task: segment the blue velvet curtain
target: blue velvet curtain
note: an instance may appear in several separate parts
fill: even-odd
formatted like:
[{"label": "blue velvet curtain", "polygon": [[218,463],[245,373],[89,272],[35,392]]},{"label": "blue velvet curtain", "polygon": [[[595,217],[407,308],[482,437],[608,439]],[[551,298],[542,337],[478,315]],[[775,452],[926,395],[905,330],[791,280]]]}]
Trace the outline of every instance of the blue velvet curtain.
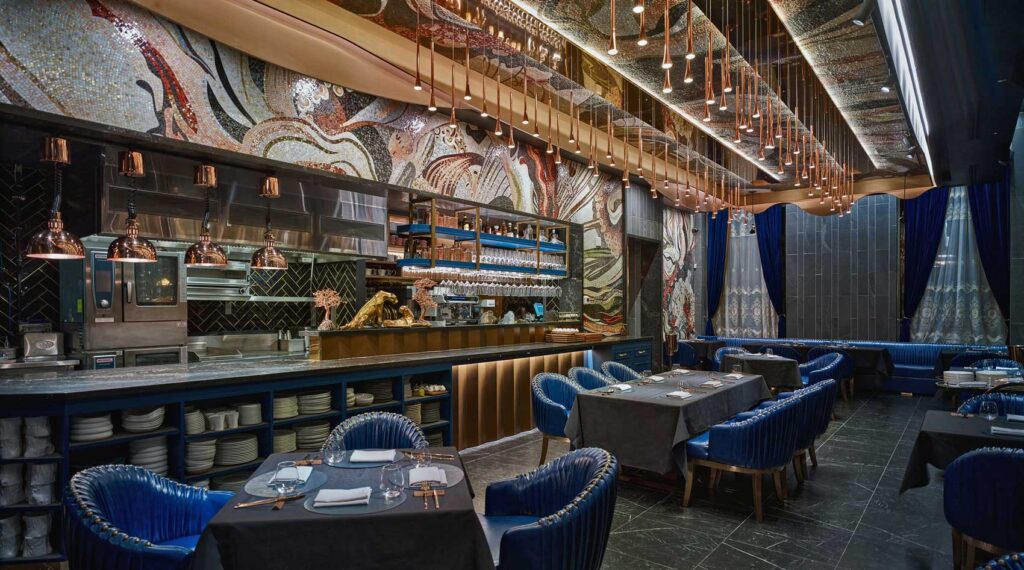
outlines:
[{"label": "blue velvet curtain", "polygon": [[712,320],[718,309],[724,285],[726,255],[729,224],[729,214],[719,212],[714,218],[710,212],[707,215],[707,241],[706,256],[707,278],[707,318],[705,330],[705,335],[715,336],[714,326]]},{"label": "blue velvet curtain", "polygon": [[1009,318],[1009,296],[1010,280],[1009,276],[1010,254],[1009,219],[1009,195],[1006,182],[972,185],[967,191],[973,228],[979,255],[986,277],[1004,319]]},{"label": "blue velvet curtain", "polygon": [[782,249],[783,223],[783,205],[775,205],[754,216],[755,220],[756,233],[764,282],[771,302],[778,316],[777,337],[786,338],[785,291],[785,278],[783,266],[784,256]]},{"label": "blue velvet curtain", "polygon": [[949,194],[948,188],[938,187],[930,190],[915,199],[904,201],[905,237],[904,286],[904,298],[900,329],[900,341],[910,342],[910,322],[925,292],[943,231]]}]

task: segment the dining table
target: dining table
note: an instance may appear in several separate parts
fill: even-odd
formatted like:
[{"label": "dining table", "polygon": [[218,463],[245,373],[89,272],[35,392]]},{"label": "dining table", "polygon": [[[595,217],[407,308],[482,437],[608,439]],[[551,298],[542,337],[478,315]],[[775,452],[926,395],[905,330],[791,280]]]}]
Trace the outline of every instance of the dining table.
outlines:
[{"label": "dining table", "polygon": [[679,341],[686,344],[693,349],[696,356],[703,363],[711,362],[716,351],[726,345],[725,341],[702,339],[687,339]]},{"label": "dining table", "polygon": [[763,377],[768,386],[776,388],[799,388],[803,386],[800,375],[799,364],[796,360],[776,355],[746,353],[748,354],[727,354],[722,358],[721,370],[725,372],[734,372],[737,366],[742,373],[759,375]]},{"label": "dining table", "polygon": [[1004,415],[990,421],[978,415],[936,410],[929,410],[926,414],[910,455],[901,484],[900,493],[913,488],[926,486],[929,481],[928,464],[943,470],[957,458],[972,450],[984,447],[997,447],[1024,448],[1024,435],[992,434],[991,427],[1010,428],[1024,430],[1024,422],[1009,421]]},{"label": "dining table", "polygon": [[[627,390],[611,387],[584,391],[577,395],[566,424],[566,433],[575,447],[598,447],[610,451],[622,465],[659,474],[686,473],[686,455],[685,444],[687,440],[771,397],[771,393],[762,376],[748,374],[734,375],[715,372],[676,370],[622,384]],[[684,391],[690,395],[682,398],[674,397],[672,392]]]},{"label": "dining table", "polygon": [[[284,502],[280,510],[269,504],[235,509],[238,504],[260,499],[263,495],[241,491],[209,521],[199,540],[192,569],[197,570],[246,570],[296,568],[341,568],[494,569],[493,557],[473,506],[471,487],[456,449],[452,447],[430,448],[430,452],[453,456],[452,460],[433,459],[431,464],[456,475],[447,479],[450,484],[438,498],[418,496],[416,489],[407,488],[399,498],[385,499],[380,488],[381,465],[361,468],[351,462],[344,467],[316,464],[307,482],[317,481],[319,487],[305,491],[300,487],[295,491],[304,494],[303,498]],[[372,488],[370,504],[316,509],[312,499],[322,490],[353,489],[361,487]],[[280,461],[316,461],[321,454],[288,453],[270,455],[255,471],[246,488],[275,471]],[[416,459],[400,459],[396,463],[405,469],[413,467]]]}]

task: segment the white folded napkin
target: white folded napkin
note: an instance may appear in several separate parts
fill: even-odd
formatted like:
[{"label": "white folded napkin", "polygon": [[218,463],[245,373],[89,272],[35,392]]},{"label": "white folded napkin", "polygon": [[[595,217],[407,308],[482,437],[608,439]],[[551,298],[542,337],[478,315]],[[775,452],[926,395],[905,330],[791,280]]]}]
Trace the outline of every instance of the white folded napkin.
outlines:
[{"label": "white folded napkin", "polygon": [[370,487],[363,487],[354,489],[321,489],[317,494],[314,500],[314,507],[351,506],[368,504],[370,496],[372,491]]},{"label": "white folded napkin", "polygon": [[691,396],[691,393],[684,391],[674,391],[666,394],[667,397],[672,398],[681,399],[685,399]]},{"label": "white folded napkin", "polygon": [[720,387],[724,384],[720,381],[716,380],[708,380],[701,385],[716,388]]},{"label": "white folded napkin", "polygon": [[1024,429],[1012,428],[1008,428],[997,426],[991,426],[991,433],[994,435],[1005,435],[1024,436]]},{"label": "white folded napkin", "polygon": [[397,454],[395,450],[380,450],[376,451],[368,450],[356,450],[351,452],[349,459],[351,463],[369,462],[373,463],[384,462],[394,462]]},{"label": "white folded napkin", "polygon": [[621,391],[626,391],[632,389],[632,388],[633,387],[628,384],[620,383],[621,384],[616,384],[612,386],[612,387]]},{"label": "white folded napkin", "polygon": [[664,379],[663,377],[658,375],[654,375],[649,377],[649,380],[658,382],[659,381],[663,381]]},{"label": "white folded napkin", "polygon": [[[309,466],[300,466],[296,468],[298,476],[298,480],[303,483],[306,481],[313,471],[313,467]],[[278,474],[276,471],[268,483],[273,484],[276,480]]]},{"label": "white folded napkin", "polygon": [[1007,414],[1007,420],[1013,422],[1024,422],[1024,415],[1011,414]]},{"label": "white folded napkin", "polygon": [[447,486],[446,472],[442,469],[437,467],[418,467],[410,470],[409,475],[409,479],[410,485],[415,486],[425,483],[436,483],[443,486]]},{"label": "white folded napkin", "polygon": [[743,378],[743,374],[739,373],[731,373],[727,375],[726,376],[726,377],[731,378],[737,378],[735,379]]}]

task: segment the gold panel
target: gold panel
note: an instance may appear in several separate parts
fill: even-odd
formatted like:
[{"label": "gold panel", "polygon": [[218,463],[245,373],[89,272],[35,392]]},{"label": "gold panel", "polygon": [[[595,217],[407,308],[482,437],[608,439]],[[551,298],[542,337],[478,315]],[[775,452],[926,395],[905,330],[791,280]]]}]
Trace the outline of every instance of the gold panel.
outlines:
[{"label": "gold panel", "polygon": [[556,325],[523,325],[510,326],[433,328],[354,331],[321,334],[310,338],[310,359],[323,360],[363,356],[373,356],[471,348],[506,346],[544,341],[547,331]]}]

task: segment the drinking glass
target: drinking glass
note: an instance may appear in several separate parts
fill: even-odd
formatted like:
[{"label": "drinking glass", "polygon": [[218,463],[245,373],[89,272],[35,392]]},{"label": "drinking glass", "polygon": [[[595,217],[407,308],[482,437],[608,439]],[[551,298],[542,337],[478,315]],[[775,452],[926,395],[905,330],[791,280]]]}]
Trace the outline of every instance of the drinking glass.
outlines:
[{"label": "drinking glass", "polygon": [[765,354],[770,356],[773,355],[773,352],[772,348],[768,347],[770,348],[765,348]]},{"label": "drinking glass", "polygon": [[342,437],[336,437],[328,441],[324,453],[324,462],[331,466],[335,466],[341,463],[345,457],[345,445]]},{"label": "drinking glass", "polygon": [[405,485],[405,476],[401,466],[395,463],[392,463],[381,467],[381,476],[380,487],[384,492],[383,494],[386,500],[391,500],[400,496]]},{"label": "drinking glass", "polygon": [[742,366],[743,365],[734,363],[731,367],[731,372],[735,374],[742,374]]},{"label": "drinking glass", "polygon": [[980,408],[980,412],[981,416],[985,419],[989,421],[995,420],[998,416],[998,408],[996,402],[992,401],[986,401],[981,403]]},{"label": "drinking glass", "polygon": [[293,493],[299,484],[299,475],[297,465],[295,461],[280,461],[277,465],[273,486],[277,492],[279,496],[287,496]]},{"label": "drinking glass", "polygon": [[649,380],[652,375],[653,374],[651,370],[643,370],[641,373],[641,380]]}]

